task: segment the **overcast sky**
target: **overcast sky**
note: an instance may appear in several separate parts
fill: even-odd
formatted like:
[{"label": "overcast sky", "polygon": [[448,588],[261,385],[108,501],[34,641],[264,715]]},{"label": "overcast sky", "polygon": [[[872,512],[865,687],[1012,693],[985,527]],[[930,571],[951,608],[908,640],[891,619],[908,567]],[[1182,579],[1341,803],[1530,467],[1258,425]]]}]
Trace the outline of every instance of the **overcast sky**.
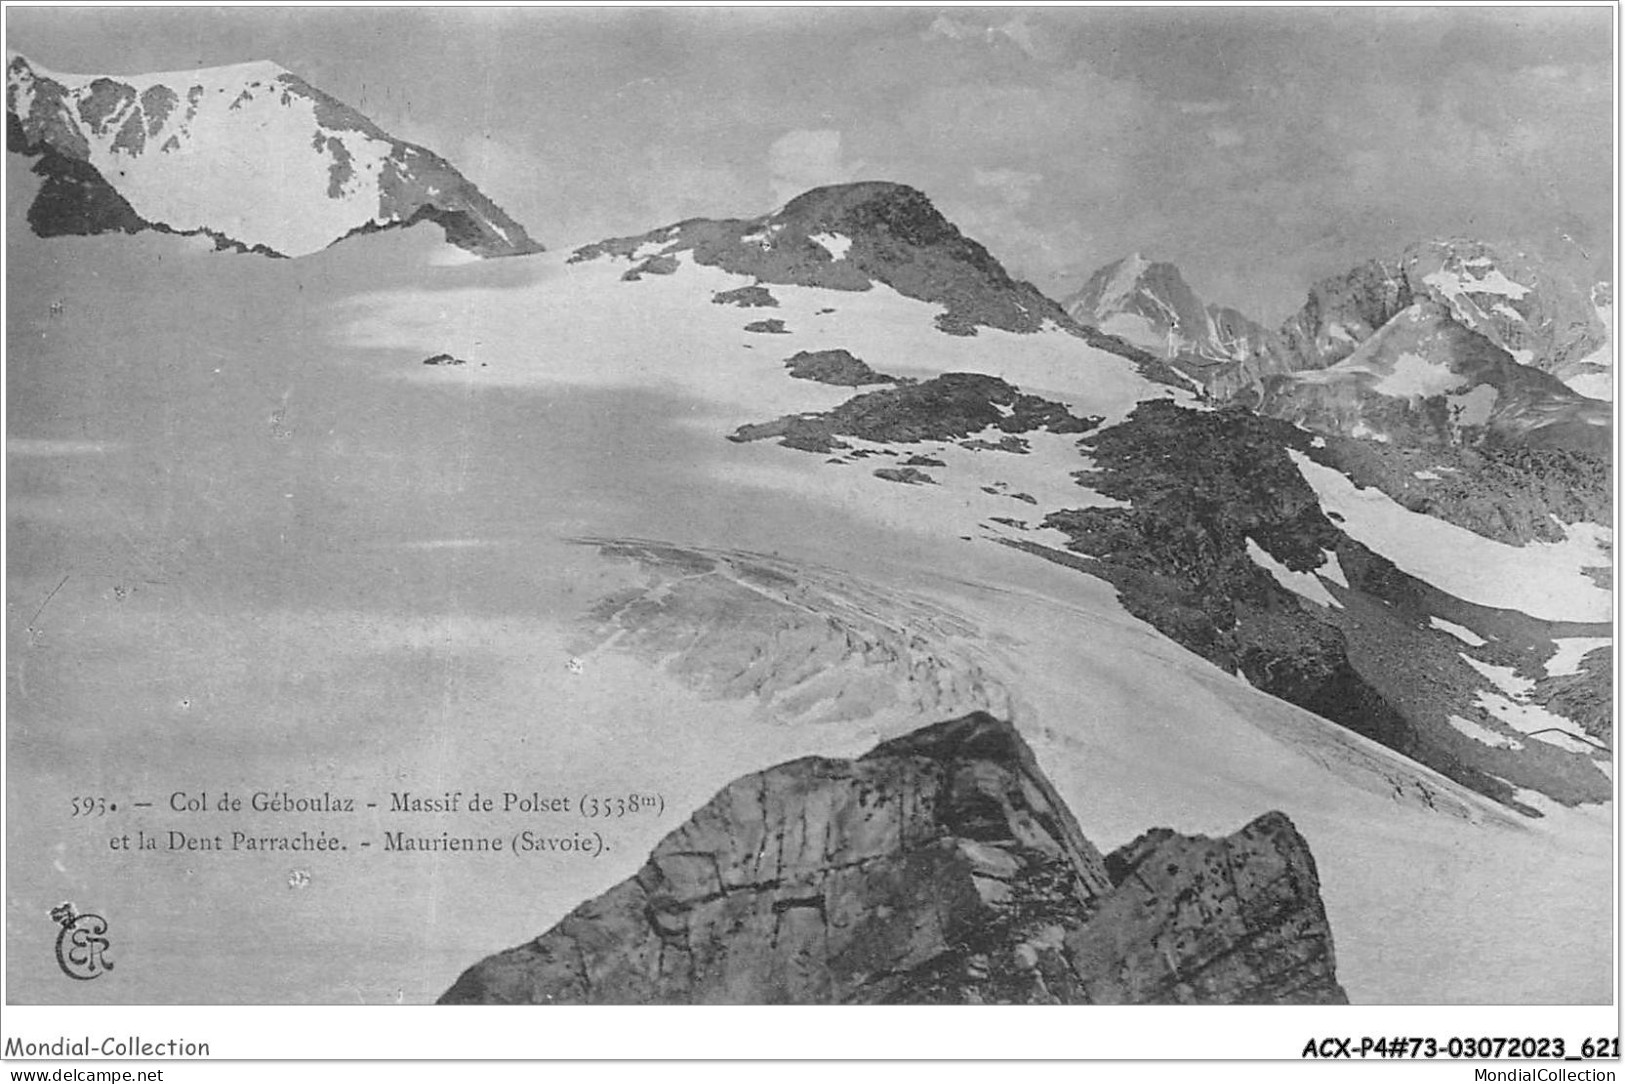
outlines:
[{"label": "overcast sky", "polygon": [[1275,322],[1297,306],[1310,281],[1425,237],[1460,234],[1516,243],[1527,251],[1606,264],[1612,243],[1612,6],[1487,9],[1168,8],[436,9],[7,9],[9,46],[50,69],[124,74],[272,58],[368,114],[388,131],[443,153],[550,248],[643,231],[689,215],[751,216],[814,184],[886,178],[915,185],[1013,270],[1058,297],[1078,287],[1093,269],[1132,250],[1178,263],[1201,294]]}]

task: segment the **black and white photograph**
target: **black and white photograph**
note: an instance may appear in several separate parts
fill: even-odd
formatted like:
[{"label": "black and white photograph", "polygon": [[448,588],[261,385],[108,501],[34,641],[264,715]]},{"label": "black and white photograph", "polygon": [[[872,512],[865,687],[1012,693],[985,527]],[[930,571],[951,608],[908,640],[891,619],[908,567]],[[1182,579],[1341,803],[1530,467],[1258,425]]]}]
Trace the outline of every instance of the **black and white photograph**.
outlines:
[{"label": "black and white photograph", "polygon": [[[450,1027],[484,1027],[479,1006],[537,1006],[505,1026],[546,1027],[551,1006],[876,1006],[1070,1006],[1078,1058],[1121,1047],[1087,1023],[1104,1006],[1252,1006],[1248,1027],[1292,1006],[1330,1006],[1249,1055],[1294,1059],[1362,1007],[1572,1007],[1573,1029],[1473,1030],[1416,1020],[1441,1057],[1617,1058],[1617,853],[1614,738],[1615,4],[1565,6],[6,7],[4,989],[6,1011],[198,1006],[419,1007]],[[7,1030],[7,1058],[220,1057],[205,1040],[94,1032]]]}]

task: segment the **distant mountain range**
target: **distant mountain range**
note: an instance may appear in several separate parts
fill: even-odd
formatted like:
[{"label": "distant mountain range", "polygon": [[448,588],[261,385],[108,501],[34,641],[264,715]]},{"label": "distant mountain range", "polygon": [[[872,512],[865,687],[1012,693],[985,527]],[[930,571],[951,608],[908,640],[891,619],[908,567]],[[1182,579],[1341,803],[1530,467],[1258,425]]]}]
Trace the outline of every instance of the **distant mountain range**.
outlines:
[{"label": "distant mountain range", "polygon": [[[1612,291],[1608,283],[1579,285],[1559,269],[1540,266],[1520,254],[1504,254],[1479,241],[1457,239],[1413,244],[1396,260],[1373,260],[1313,285],[1302,308],[1274,332],[1234,310],[1202,302],[1171,263],[1151,262],[1135,254],[1102,267],[1064,304],[1069,314],[1161,356],[1217,400],[1246,400],[1280,416],[1323,410],[1324,393],[1304,390],[1304,378],[1266,389],[1268,379],[1344,367],[1340,374],[1412,371],[1424,363],[1436,371],[1426,381],[1362,381],[1360,393],[1342,395],[1343,430],[1372,436],[1379,431],[1348,408],[1367,391],[1417,404],[1449,391],[1462,400],[1480,383],[1495,388],[1495,408],[1467,407],[1445,411],[1472,431],[1496,430],[1524,437],[1551,426],[1572,426],[1567,433],[1543,433],[1541,441],[1590,443],[1585,427],[1608,412],[1578,403],[1557,382],[1590,399],[1612,398]],[[1536,369],[1556,380],[1513,375],[1522,369]],[[1380,335],[1399,318],[1407,333]],[[1381,404],[1374,413],[1392,416],[1394,404]],[[1317,387],[1340,378],[1312,378]]]},{"label": "distant mountain range", "polygon": [[274,63],[264,62],[137,76],[75,75],[52,72],[14,54],[8,60],[7,149],[39,159],[34,168],[46,180],[28,215],[33,230],[44,236],[152,230],[212,237],[218,246],[292,257],[310,254],[353,234],[430,220],[442,226],[449,242],[483,257],[539,252],[541,245],[446,161],[425,148],[389,136],[369,119]]}]

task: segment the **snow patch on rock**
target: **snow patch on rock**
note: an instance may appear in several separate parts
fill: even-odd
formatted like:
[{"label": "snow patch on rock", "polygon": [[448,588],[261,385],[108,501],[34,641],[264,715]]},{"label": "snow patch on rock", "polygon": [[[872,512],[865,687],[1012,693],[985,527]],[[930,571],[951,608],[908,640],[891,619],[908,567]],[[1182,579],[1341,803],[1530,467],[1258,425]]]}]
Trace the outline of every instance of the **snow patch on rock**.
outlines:
[{"label": "snow patch on rock", "polygon": [[1544,664],[1545,671],[1548,676],[1568,676],[1582,672],[1582,660],[1593,651],[1612,645],[1613,641],[1611,637],[1574,637],[1553,639],[1556,651]]},{"label": "snow patch on rock", "polygon": [[1456,390],[1467,383],[1467,379],[1442,362],[1433,361],[1411,352],[1404,352],[1399,355],[1389,373],[1382,375],[1372,389],[1380,394],[1396,398],[1430,397]]},{"label": "snow patch on rock", "polygon": [[1430,616],[1430,624],[1432,628],[1446,632],[1464,643],[1474,647],[1484,646],[1488,641],[1465,627],[1435,616]]},{"label": "snow patch on rock", "polygon": [[1255,564],[1269,573],[1279,585],[1295,594],[1323,607],[1342,609],[1343,605],[1333,597],[1314,572],[1295,572],[1276,560],[1253,539],[1249,536],[1246,541],[1247,552]]},{"label": "snow patch on rock", "polygon": [[1326,561],[1320,568],[1316,570],[1317,574],[1328,579],[1346,589],[1350,586],[1341,566],[1336,552],[1329,550],[1321,550]]},{"label": "snow patch on rock", "polygon": [[1536,682],[1519,676],[1514,668],[1489,664],[1463,653],[1458,653],[1462,659],[1509,697],[1522,700],[1534,687]]},{"label": "snow patch on rock", "polygon": [[808,239],[818,244],[830,253],[833,260],[844,260],[852,244],[852,239],[842,234],[841,233],[818,233],[808,234]]},{"label": "snow patch on rock", "polygon": [[1523,743],[1479,724],[1456,715],[1451,715],[1448,719],[1451,726],[1461,733],[1491,747],[1504,748],[1516,751],[1524,748]]}]

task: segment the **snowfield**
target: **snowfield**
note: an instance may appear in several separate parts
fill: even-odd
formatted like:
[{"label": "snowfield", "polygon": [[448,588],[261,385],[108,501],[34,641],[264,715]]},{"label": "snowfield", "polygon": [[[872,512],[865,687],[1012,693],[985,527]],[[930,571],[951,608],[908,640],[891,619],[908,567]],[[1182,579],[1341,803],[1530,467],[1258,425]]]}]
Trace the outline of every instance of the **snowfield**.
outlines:
[{"label": "snowfield", "polygon": [[[1102,416],[1108,425],[1122,419],[1142,398],[1190,396],[1146,379],[1124,358],[1097,349],[1056,327],[1028,335],[981,327],[971,337],[942,334],[932,323],[943,307],[907,298],[881,284],[863,292],[766,284],[778,304],[774,309],[711,304],[712,295],[754,284],[754,279],[693,263],[686,252],[677,255],[678,270],[670,275],[644,274],[639,281],[620,281],[630,263],[606,257],[572,264],[563,250],[526,258],[537,277],[529,288],[407,290],[361,296],[342,307],[349,323],[340,341],[349,347],[449,353],[476,363],[458,370],[419,374],[420,378],[465,380],[477,385],[537,387],[557,383],[613,387],[663,387],[704,400],[728,428],[789,413],[830,408],[856,392],[784,377],[782,361],[795,352],[845,349],[883,373],[924,379],[946,372],[974,372],[1000,377],[1028,392],[1063,402],[1080,415]],[[767,319],[783,321],[785,334],[745,332],[746,325]]]}]

